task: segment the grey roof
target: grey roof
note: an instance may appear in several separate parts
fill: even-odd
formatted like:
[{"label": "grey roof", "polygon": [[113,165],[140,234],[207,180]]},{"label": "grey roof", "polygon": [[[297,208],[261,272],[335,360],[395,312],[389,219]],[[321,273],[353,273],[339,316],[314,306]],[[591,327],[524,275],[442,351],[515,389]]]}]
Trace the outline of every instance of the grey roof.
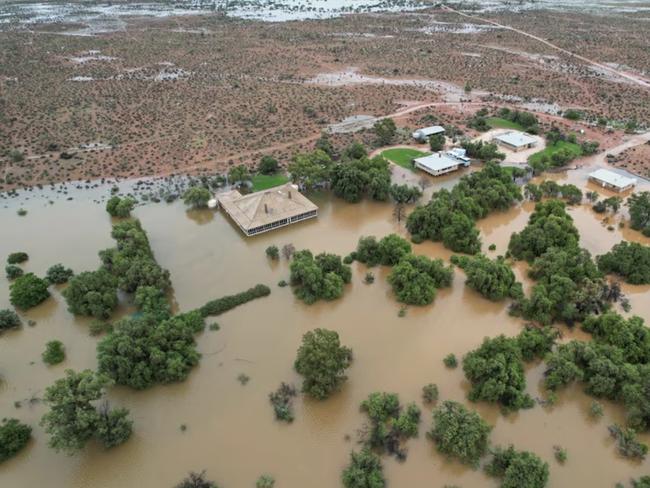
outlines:
[{"label": "grey roof", "polygon": [[439,152],[437,153],[423,157],[414,159],[415,162],[429,169],[434,172],[444,170],[456,166],[460,165],[464,162],[460,160],[446,154],[446,153]]},{"label": "grey roof", "polygon": [[438,126],[433,126],[421,128],[414,131],[413,136],[413,137],[417,137],[420,135],[427,137],[435,134],[444,133],[445,131],[444,127],[437,125]]},{"label": "grey roof", "polygon": [[519,148],[530,144],[538,142],[536,139],[522,132],[515,131],[511,131],[506,133],[495,136],[495,140],[496,139],[511,146]]},{"label": "grey roof", "polygon": [[637,180],[606,169],[599,169],[589,174],[589,177],[600,181],[615,187],[620,188],[625,188],[636,184]]}]

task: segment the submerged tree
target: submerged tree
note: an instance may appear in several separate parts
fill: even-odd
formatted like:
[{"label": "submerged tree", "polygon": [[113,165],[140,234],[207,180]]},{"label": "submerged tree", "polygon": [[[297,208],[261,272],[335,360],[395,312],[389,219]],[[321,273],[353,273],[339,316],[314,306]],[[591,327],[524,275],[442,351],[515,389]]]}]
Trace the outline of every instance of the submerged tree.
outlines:
[{"label": "submerged tree", "polygon": [[380,458],[369,449],[364,449],[358,453],[352,451],[350,455],[350,464],[344,470],[342,474],[343,485],[347,488],[383,488],[387,485],[384,477]]},{"label": "submerged tree", "polygon": [[509,446],[506,450],[498,446],[493,452],[493,457],[489,464],[485,467],[486,472],[491,476],[501,478],[501,488],[543,488],[547,485],[549,476],[549,468],[547,463],[542,461],[538,456],[533,453],[526,451],[516,451],[513,446]]}]

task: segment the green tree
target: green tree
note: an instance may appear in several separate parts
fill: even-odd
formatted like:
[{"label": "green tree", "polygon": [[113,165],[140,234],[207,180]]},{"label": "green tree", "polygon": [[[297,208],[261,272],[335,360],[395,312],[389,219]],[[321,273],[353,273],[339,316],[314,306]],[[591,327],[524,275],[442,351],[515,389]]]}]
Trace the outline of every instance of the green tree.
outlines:
[{"label": "green tree", "polygon": [[547,485],[549,476],[549,468],[547,463],[542,461],[537,455],[527,451],[515,451],[514,446],[510,446],[506,449],[498,447],[493,451],[493,458],[485,468],[486,472],[491,476],[501,478],[501,488],[543,488]]},{"label": "green tree", "polygon": [[396,132],[396,126],[394,121],[390,118],[384,118],[374,123],[373,129],[377,138],[377,143],[381,146],[389,145],[392,141],[395,136]]},{"label": "green tree", "polygon": [[643,232],[645,236],[650,236],[650,192],[646,191],[632,194],[627,200],[626,205],[628,206],[631,220],[631,227],[636,230]]},{"label": "green tree", "polygon": [[317,149],[310,153],[306,153],[296,154],[288,166],[288,170],[294,183],[299,185],[301,188],[310,189],[316,186],[328,182],[330,171],[332,164],[332,159],[327,153],[319,149]]},{"label": "green tree", "polygon": [[349,283],[351,279],[351,268],[344,264],[339,256],[333,254],[321,253],[314,258],[311,252],[307,250],[295,252],[290,267],[290,281],[294,289],[295,295],[306,303],[311,304],[321,299],[330,300],[342,297],[344,284]]},{"label": "green tree", "polygon": [[85,315],[92,316],[98,319],[107,319],[118,305],[117,292],[117,279],[105,269],[100,269],[93,272],[83,272],[71,279],[69,285],[62,293],[67,303],[69,311],[76,315]]},{"label": "green tree", "polygon": [[65,350],[64,346],[62,342],[57,340],[47,342],[45,350],[42,355],[42,358],[45,363],[49,365],[55,365],[60,363],[64,361],[65,357]]},{"label": "green tree", "polygon": [[632,284],[650,284],[650,247],[633,242],[622,241],[615,245],[610,252],[597,257],[598,266],[601,271],[608,274],[617,274],[624,278],[625,281]]},{"label": "green tree", "polygon": [[6,276],[8,280],[15,280],[15,279],[24,275],[24,272],[22,268],[16,265],[6,265],[5,270]]},{"label": "green tree", "polygon": [[7,330],[20,327],[21,323],[19,316],[17,315],[15,311],[8,309],[2,309],[0,312],[0,333]]},{"label": "green tree", "polygon": [[428,141],[430,146],[431,151],[436,152],[442,151],[444,149],[445,141],[445,136],[442,134],[434,134],[430,136]]},{"label": "green tree", "polygon": [[342,474],[343,485],[347,488],[383,488],[387,485],[384,477],[380,458],[369,449],[364,449],[358,453],[352,451],[350,457],[350,464],[344,470]]},{"label": "green tree", "polygon": [[411,244],[401,237],[395,234],[389,234],[380,240],[378,244],[378,250],[380,258],[380,264],[388,266],[394,266],[405,256],[411,253]]},{"label": "green tree", "polygon": [[69,268],[64,267],[62,264],[56,264],[47,269],[45,280],[52,284],[61,284],[65,283],[74,275],[73,271]]},{"label": "green tree", "polygon": [[258,170],[261,174],[268,175],[276,174],[279,170],[279,163],[276,159],[271,156],[266,155],[262,157],[258,166]]},{"label": "green tree", "polygon": [[48,289],[48,282],[38,277],[31,272],[17,278],[14,282],[10,284],[10,303],[17,308],[25,310],[32,308],[40,304],[50,296]]},{"label": "green tree", "polygon": [[452,256],[452,263],[460,267],[466,274],[466,285],[475,290],[485,297],[491,300],[496,301],[502,300],[508,297],[520,297],[523,293],[521,284],[517,282],[513,271],[503,258],[500,257],[495,260],[491,260],[485,256],[480,254],[473,257],[461,256]]},{"label": "green tree", "polygon": [[456,458],[463,463],[473,466],[477,466],[481,457],[487,453],[489,436],[491,428],[476,412],[468,410],[460,403],[452,401],[446,401],[433,412],[433,426],[429,436],[435,442],[438,450],[446,456]]},{"label": "green tree", "polygon": [[136,200],[130,197],[121,198],[118,196],[113,196],[107,201],[106,210],[112,217],[126,218],[129,217],[131,212],[135,206]]},{"label": "green tree", "polygon": [[129,418],[129,411],[124,408],[110,410],[108,402],[103,402],[98,411],[98,417],[96,431],[96,435],[105,448],[110,448],[115,447],[125,442],[131,436],[133,423]]},{"label": "green tree", "polygon": [[234,185],[239,185],[251,180],[251,176],[248,169],[245,165],[241,164],[231,168],[228,174],[228,178],[230,183]]},{"label": "green tree", "polygon": [[28,260],[29,258],[28,254],[24,252],[13,252],[8,255],[7,260],[7,264],[20,264]]},{"label": "green tree", "polygon": [[340,345],[339,336],[337,332],[319,328],[304,334],[294,365],[297,372],[303,376],[303,392],[316,399],[325,399],[338,390],[346,379],[345,370],[350,366],[352,359],[352,349]]},{"label": "green tree", "polygon": [[193,208],[203,208],[207,207],[208,202],[212,196],[210,192],[207,188],[199,186],[194,186],[187,189],[183,195],[183,200],[185,204]]},{"label": "green tree", "polygon": [[414,186],[410,186],[405,184],[401,185],[393,184],[390,188],[390,195],[393,200],[399,204],[407,204],[416,202],[422,195],[421,191],[418,187]]},{"label": "green tree", "polygon": [[455,252],[460,252],[468,254],[475,254],[481,251],[481,241],[479,236],[479,232],[472,219],[460,212],[452,212],[449,224],[442,231],[442,241],[445,247]]},{"label": "green tree", "polygon": [[424,256],[417,256],[408,253],[394,267],[388,277],[388,281],[391,286],[398,300],[405,303],[415,305],[426,305],[431,303],[435,297],[437,288],[447,287],[451,285],[453,274],[451,267],[445,267],[441,259],[432,260]]},{"label": "green tree", "polygon": [[9,419],[5,418],[0,425],[0,464],[14,456],[24,448],[31,438],[31,427],[21,423],[16,419]]}]

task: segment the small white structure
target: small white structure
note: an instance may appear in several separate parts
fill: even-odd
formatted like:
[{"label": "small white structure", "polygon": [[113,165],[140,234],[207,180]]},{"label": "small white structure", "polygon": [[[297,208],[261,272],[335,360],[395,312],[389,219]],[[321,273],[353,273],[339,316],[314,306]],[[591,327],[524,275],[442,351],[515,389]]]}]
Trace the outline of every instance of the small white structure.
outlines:
[{"label": "small white structure", "polygon": [[497,135],[493,139],[493,141],[515,152],[527,149],[531,149],[537,145],[537,139],[525,133],[517,131],[512,131]]},{"label": "small white structure", "polygon": [[470,164],[470,159],[466,157],[464,149],[457,148],[447,152],[440,152],[424,157],[414,159],[414,166],[434,176],[442,175],[457,170],[462,166],[467,168]]},{"label": "small white structure", "polygon": [[637,180],[606,169],[599,169],[589,174],[589,179],[604,188],[607,188],[618,192],[622,192],[632,188],[636,185]]},{"label": "small white structure", "polygon": [[428,141],[429,137],[433,135],[439,134],[443,134],[445,131],[444,127],[440,126],[432,126],[418,129],[412,133],[412,137],[420,142],[424,142]]}]

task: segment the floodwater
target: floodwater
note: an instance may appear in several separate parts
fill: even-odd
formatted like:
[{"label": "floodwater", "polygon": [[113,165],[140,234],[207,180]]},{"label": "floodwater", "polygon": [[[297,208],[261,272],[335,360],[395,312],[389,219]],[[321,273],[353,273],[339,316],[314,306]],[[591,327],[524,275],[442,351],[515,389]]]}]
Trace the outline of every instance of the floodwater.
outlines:
[{"label": "floodwater", "polygon": [[[45,303],[22,316],[37,323],[0,336],[0,417],[14,416],[34,426],[34,440],[21,454],[0,466],[0,486],[11,487],[49,486],[57,488],[172,487],[190,471],[207,470],[207,476],[227,488],[253,487],[260,474],[272,474],[281,488],[330,488],[340,486],[340,476],[365,420],[358,404],[372,391],[398,392],[402,403],[419,400],[423,384],[438,383],[441,398],[465,402],[468,388],[460,368],[448,371],[441,361],[450,351],[461,357],[488,336],[518,334],[523,322],[508,315],[506,303],[492,303],[465,287],[463,274],[457,270],[452,289],[441,290],[432,306],[410,307],[403,318],[386,282],[387,269],[377,268],[375,284],[363,284],[366,267],[355,262],[352,281],[340,300],[308,306],[296,300],[289,289],[276,286],[277,282],[288,277],[288,262],[270,263],[263,253],[267,245],[293,243],[297,248],[348,254],[361,236],[405,231],[393,218],[391,205],[367,202],[352,206],[323,194],[312,196],[321,209],[318,219],[247,239],[221,213],[209,211],[187,212],[181,203],[144,205],[134,211],[149,235],[157,261],[171,272],[175,299],[181,311],[193,309],[212,299],[264,282],[273,288],[271,296],[248,303],[216,318],[222,329],[197,335],[202,361],[185,382],[139,392],[117,386],[108,392],[112,405],[129,407],[134,423],[134,436],[125,444],[107,452],[93,443],[73,458],[50,450],[38,422],[46,408],[36,400],[67,369],[95,368],[95,338],[88,335],[88,320],[71,317],[57,288]],[[473,405],[493,427],[492,443],[534,451],[550,464],[550,487],[607,486],[649,473],[650,461],[635,464],[618,456],[605,426],[623,420],[622,409],[606,402],[604,418],[594,423],[587,414],[591,400],[577,386],[562,392],[553,408],[538,407],[505,416],[496,407],[482,403]],[[111,245],[110,220],[102,206],[77,198],[49,205],[35,198],[22,203],[29,215],[19,218],[13,205],[0,209],[0,256],[22,249],[31,255],[24,269],[42,275],[50,265],[61,261],[78,272],[98,267],[97,251]],[[283,381],[300,382],[292,367],[302,334],[318,326],[339,331],[342,343],[354,349],[354,361],[343,390],[324,402],[296,399],[296,421],[289,425],[276,422],[267,396]],[[442,458],[424,434],[431,427],[430,408],[424,406],[419,438],[408,441],[408,458],[403,464],[383,456],[385,475],[392,487],[498,486],[482,472]],[[617,226],[609,232],[587,206],[570,210],[582,234],[582,244],[595,254],[603,252],[624,237],[649,243],[636,233]],[[528,203],[478,222],[485,246],[496,243],[495,255],[505,252],[510,234],[523,228],[533,205]],[[59,339],[66,345],[67,359],[62,365],[47,368],[39,358],[47,340]],[[625,286],[635,313],[650,319],[649,288]],[[533,397],[541,397],[540,383],[544,367],[540,362],[527,368],[528,390]],[[451,253],[435,242],[414,246],[416,253],[448,259]],[[563,467],[553,460],[553,445],[567,448],[569,459]],[[0,308],[8,307],[8,281],[0,277]],[[577,171],[557,177],[586,185],[585,174]],[[236,378],[242,372],[252,378],[243,386]],[[585,336],[562,328],[566,338]],[[518,262],[516,273],[523,278],[526,267]]]}]

